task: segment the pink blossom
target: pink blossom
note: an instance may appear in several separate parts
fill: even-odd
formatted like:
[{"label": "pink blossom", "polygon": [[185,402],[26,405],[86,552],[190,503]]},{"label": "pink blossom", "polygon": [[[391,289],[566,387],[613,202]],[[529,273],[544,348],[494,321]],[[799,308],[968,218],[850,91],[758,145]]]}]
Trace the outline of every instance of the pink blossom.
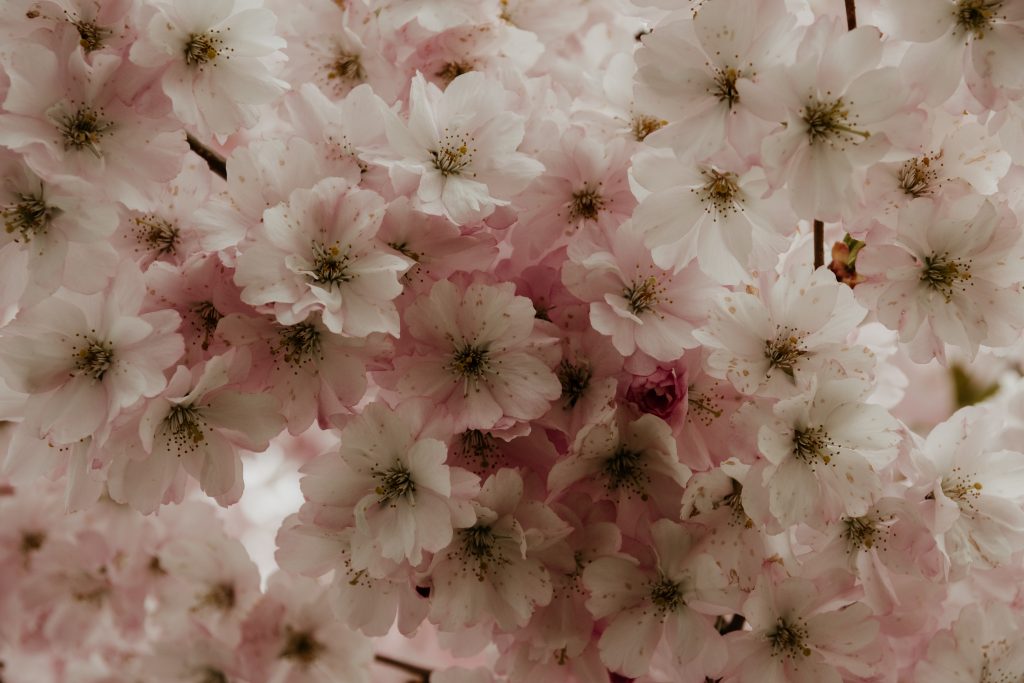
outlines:
[{"label": "pink blossom", "polygon": [[668,421],[676,411],[677,407],[682,403],[684,414],[687,408],[687,375],[685,367],[678,374],[675,367],[659,366],[652,374],[634,376],[627,389],[626,400],[634,405],[642,412],[652,414]]}]

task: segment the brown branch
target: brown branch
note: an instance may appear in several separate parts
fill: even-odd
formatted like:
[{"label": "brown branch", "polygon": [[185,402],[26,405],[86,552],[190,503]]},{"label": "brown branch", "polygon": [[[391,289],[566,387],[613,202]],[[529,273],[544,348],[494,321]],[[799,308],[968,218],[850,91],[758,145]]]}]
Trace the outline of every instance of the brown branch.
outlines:
[{"label": "brown branch", "polygon": [[855,3],[855,0],[845,0],[846,17],[847,21],[848,30],[852,30],[857,27]]},{"label": "brown branch", "polygon": [[215,152],[203,144],[190,134],[187,134],[187,140],[191,150],[203,159],[207,164],[212,172],[225,179],[227,178],[226,163],[225,159]]},{"label": "brown branch", "polygon": [[429,683],[431,675],[431,670],[424,668],[405,662],[391,658],[385,655],[377,654],[374,659],[380,664],[404,671],[418,677],[422,683]]},{"label": "brown branch", "polygon": [[824,225],[822,221],[815,219],[813,222],[813,228],[814,268],[816,269],[824,265]]}]

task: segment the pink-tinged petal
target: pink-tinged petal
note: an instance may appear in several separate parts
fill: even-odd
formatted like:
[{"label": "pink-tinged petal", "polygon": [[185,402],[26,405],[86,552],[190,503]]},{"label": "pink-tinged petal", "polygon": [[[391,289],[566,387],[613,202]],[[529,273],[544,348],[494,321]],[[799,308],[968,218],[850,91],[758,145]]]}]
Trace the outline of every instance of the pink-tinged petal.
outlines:
[{"label": "pink-tinged petal", "polygon": [[105,424],[108,418],[107,409],[107,389],[102,383],[91,378],[83,376],[74,378],[45,398],[41,397],[43,404],[37,407],[36,401],[30,400],[27,413],[35,417],[38,422],[41,433],[48,434],[58,443],[72,443],[98,432]]},{"label": "pink-tinged petal", "polygon": [[179,460],[165,445],[153,449],[149,457],[141,460],[135,460],[124,456],[114,460],[108,480],[108,486],[111,497],[116,501],[130,505],[134,509],[144,514],[150,514],[158,508],[166,492],[171,485],[178,470]]},{"label": "pink-tinged petal", "polygon": [[413,445],[407,456],[407,460],[411,478],[415,483],[417,490],[421,488],[429,490],[443,497],[451,496],[451,482],[448,467],[444,464],[447,457],[447,448],[444,443],[435,439],[421,439]]},{"label": "pink-tinged petal", "polygon": [[820,491],[818,482],[810,468],[806,464],[794,457],[789,457],[772,474],[767,484],[769,491],[769,510],[782,524],[787,525],[808,521],[819,506]]},{"label": "pink-tinged petal", "polygon": [[812,643],[823,651],[844,654],[853,654],[870,646],[879,633],[879,622],[872,618],[872,610],[864,603],[855,603],[843,608],[810,617],[807,621],[807,629]]},{"label": "pink-tinged petal", "polygon": [[269,440],[280,433],[284,426],[283,419],[278,412],[276,399],[268,394],[248,394],[232,391],[224,391],[209,400],[201,409],[202,414],[211,426],[232,431],[231,440],[249,450],[258,451],[265,450],[269,444]]},{"label": "pink-tinged petal", "polygon": [[647,578],[637,566],[636,561],[619,557],[603,557],[593,561],[584,569],[583,580],[590,594],[586,602],[588,610],[597,618],[602,618],[635,606],[645,598],[647,591]]},{"label": "pink-tinged petal", "polygon": [[653,652],[659,641],[662,633],[663,618],[650,607],[637,607],[626,610],[615,616],[601,637],[599,643],[599,649],[602,661],[612,670],[619,672],[626,676],[637,677],[645,674],[648,670]]}]

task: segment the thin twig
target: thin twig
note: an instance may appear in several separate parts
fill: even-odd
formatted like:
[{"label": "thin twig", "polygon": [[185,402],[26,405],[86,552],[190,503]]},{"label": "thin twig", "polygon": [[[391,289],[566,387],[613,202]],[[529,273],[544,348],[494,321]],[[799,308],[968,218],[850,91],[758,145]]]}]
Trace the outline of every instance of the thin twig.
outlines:
[{"label": "thin twig", "polygon": [[852,30],[857,27],[855,3],[855,0],[845,0],[845,6],[848,30]]},{"label": "thin twig", "polygon": [[398,669],[419,677],[422,683],[429,683],[432,671],[409,663],[394,659],[385,655],[377,654],[374,658],[378,663]]},{"label": "thin twig", "polygon": [[226,163],[224,158],[203,144],[190,134],[187,134],[187,141],[192,151],[202,158],[207,164],[212,172],[225,179],[227,178]]},{"label": "thin twig", "polygon": [[824,265],[824,223],[820,220],[814,219],[813,224],[814,269]]}]

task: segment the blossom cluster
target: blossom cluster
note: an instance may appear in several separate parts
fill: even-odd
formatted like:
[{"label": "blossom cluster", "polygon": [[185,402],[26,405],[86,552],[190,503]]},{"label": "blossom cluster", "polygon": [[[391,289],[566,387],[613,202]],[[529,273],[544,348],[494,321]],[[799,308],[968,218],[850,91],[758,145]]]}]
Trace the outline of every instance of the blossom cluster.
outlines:
[{"label": "blossom cluster", "polygon": [[[1019,680],[1024,674],[1024,192],[1024,4],[1015,0],[459,0],[9,0],[0,7],[0,595],[0,682],[284,683],[387,680],[372,666],[376,637],[436,638],[434,661],[402,666],[443,683],[705,683],[951,683]],[[246,489],[247,473],[272,447],[285,451],[303,500],[276,528],[275,571],[262,577],[225,509],[270,491]]]}]

